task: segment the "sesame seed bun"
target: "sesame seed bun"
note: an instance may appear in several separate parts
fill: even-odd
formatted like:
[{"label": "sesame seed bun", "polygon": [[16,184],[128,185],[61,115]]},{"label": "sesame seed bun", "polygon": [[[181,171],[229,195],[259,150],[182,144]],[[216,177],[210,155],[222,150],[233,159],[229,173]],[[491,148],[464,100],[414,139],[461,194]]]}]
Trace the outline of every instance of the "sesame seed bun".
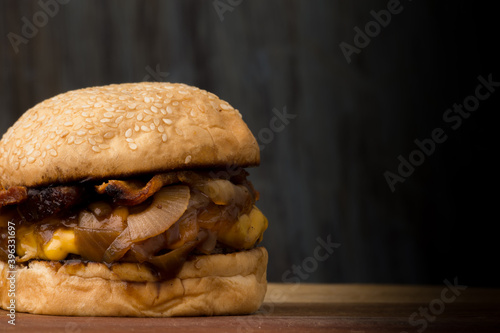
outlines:
[{"label": "sesame seed bun", "polygon": [[[223,254],[199,257],[185,263],[177,277],[166,281],[157,281],[149,272],[142,270],[138,275],[136,267],[140,264],[115,264],[110,268],[102,263],[89,263],[85,265],[81,263],[33,261],[26,266],[17,268],[16,276],[16,311],[50,315],[83,316],[123,316],[146,317],[217,315],[231,315],[252,313],[258,309],[262,303],[267,289],[266,274],[268,255],[264,248],[256,248],[252,250],[223,255]],[[7,308],[10,301],[8,294],[8,265],[0,260],[0,307]],[[121,279],[123,275],[133,276],[138,281],[126,282]]]},{"label": "sesame seed bun", "polygon": [[0,142],[0,182],[4,187],[17,186],[30,187],[69,182],[92,178],[99,179],[122,177],[144,173],[152,173],[177,169],[212,168],[230,165],[243,167],[259,165],[260,160],[258,144],[237,110],[211,93],[188,85],[168,83],[131,83],[89,88],[67,92],[44,101],[27,111],[6,133]]}]

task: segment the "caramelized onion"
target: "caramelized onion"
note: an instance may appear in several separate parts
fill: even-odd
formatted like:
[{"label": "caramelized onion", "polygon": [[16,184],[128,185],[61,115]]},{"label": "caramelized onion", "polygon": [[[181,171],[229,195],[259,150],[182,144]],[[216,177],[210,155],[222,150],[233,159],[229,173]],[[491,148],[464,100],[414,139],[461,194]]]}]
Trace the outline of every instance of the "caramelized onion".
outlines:
[{"label": "caramelized onion", "polygon": [[217,242],[217,233],[213,231],[207,230],[207,234],[208,234],[207,238],[197,246],[198,250],[205,254],[210,254],[215,249]]},{"label": "caramelized onion", "polygon": [[220,205],[228,205],[232,203],[234,199],[235,195],[235,185],[227,180],[217,179],[219,180],[212,180],[201,183],[196,186],[199,190],[206,194],[215,204]]},{"label": "caramelized onion", "polygon": [[146,260],[155,267],[158,271],[161,279],[169,279],[175,277],[182,266],[185,262],[190,252],[197,246],[207,238],[207,234],[202,232],[201,231],[197,240],[190,241],[186,243],[182,246],[163,255],[152,257]]},{"label": "caramelized onion", "polygon": [[106,250],[103,256],[103,261],[107,263],[111,263],[118,260],[123,257],[126,253],[131,247],[133,243],[130,237],[129,227],[128,227],[119,234],[109,246]]},{"label": "caramelized onion", "polygon": [[118,236],[120,233],[114,230],[85,228],[79,227],[74,227],[75,235],[75,240],[78,251],[82,258],[90,261],[101,262],[105,252],[112,243]]},{"label": "caramelized onion", "polygon": [[104,261],[110,263],[118,260],[124,256],[134,243],[139,242],[158,235],[164,232],[168,229],[183,215],[187,208],[189,202],[190,194],[189,187],[180,185],[176,186],[170,186],[162,189],[155,194],[151,205],[143,211],[139,213],[128,216],[128,226],[111,244],[106,251],[104,255]]},{"label": "caramelized onion", "polygon": [[177,185],[167,187],[157,192],[154,197],[152,204],[147,209],[140,213],[128,216],[128,228],[130,233],[130,237],[133,242],[141,241],[153,237],[162,233],[171,227],[184,213],[188,206],[190,195],[189,186]]}]

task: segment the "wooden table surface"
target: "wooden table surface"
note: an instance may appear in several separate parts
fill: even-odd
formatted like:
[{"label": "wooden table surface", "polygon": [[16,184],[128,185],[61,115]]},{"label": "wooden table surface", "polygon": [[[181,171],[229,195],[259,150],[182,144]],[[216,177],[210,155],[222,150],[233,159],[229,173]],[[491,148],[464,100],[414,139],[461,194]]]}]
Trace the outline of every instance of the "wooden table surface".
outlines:
[{"label": "wooden table surface", "polygon": [[60,332],[71,333],[94,332],[236,332],[246,333],[259,332],[345,332],[353,333],[374,332],[500,332],[500,289],[487,289],[454,287],[450,287],[445,284],[441,286],[416,286],[333,284],[269,284],[265,302],[257,313],[247,316],[202,317],[187,318],[94,318],[44,316],[16,313],[16,326],[9,325],[6,311],[0,310],[0,332]]}]

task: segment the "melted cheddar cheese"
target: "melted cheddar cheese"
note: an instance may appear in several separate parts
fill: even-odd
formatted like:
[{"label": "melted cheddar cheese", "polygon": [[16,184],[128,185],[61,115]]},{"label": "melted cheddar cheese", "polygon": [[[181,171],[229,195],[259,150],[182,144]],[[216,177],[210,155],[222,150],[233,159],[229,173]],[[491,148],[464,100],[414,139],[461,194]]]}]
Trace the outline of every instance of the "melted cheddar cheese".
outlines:
[{"label": "melted cheddar cheese", "polygon": [[79,254],[76,244],[74,231],[66,228],[59,228],[55,230],[51,238],[48,242],[44,243],[41,238],[36,232],[34,226],[22,227],[18,229],[17,236],[16,249],[18,254],[21,258],[21,260],[27,260],[33,258],[37,258],[45,260],[52,260],[56,261],[65,259],[70,253]]}]

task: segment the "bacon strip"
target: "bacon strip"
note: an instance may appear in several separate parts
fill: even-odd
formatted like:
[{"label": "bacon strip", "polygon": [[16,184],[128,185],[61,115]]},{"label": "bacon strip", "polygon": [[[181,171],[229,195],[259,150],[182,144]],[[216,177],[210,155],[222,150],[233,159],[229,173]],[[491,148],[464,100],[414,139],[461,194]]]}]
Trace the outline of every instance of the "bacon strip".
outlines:
[{"label": "bacon strip", "polygon": [[18,204],[24,201],[28,198],[28,191],[26,187],[11,187],[7,190],[3,189],[0,190],[0,207],[11,205]]},{"label": "bacon strip", "polygon": [[178,182],[178,178],[177,173],[173,172],[174,173],[159,174],[154,176],[146,185],[142,186],[136,181],[129,181],[111,180],[95,187],[98,194],[106,194],[113,198],[113,202],[119,205],[130,206],[138,205],[142,203],[157,192],[164,186]]},{"label": "bacon strip", "polygon": [[[134,180],[123,181],[119,180],[111,180],[95,187],[96,192],[100,194],[105,194],[111,197],[116,205],[133,206],[141,204],[165,186],[177,183],[184,183],[193,186],[201,185],[206,182],[215,179],[207,172],[181,171],[167,173],[159,174],[152,177],[148,183],[141,182]],[[249,174],[245,171],[234,177],[235,183],[245,186],[252,193],[253,197],[257,199],[259,194],[255,190],[250,182],[245,177]]]}]

